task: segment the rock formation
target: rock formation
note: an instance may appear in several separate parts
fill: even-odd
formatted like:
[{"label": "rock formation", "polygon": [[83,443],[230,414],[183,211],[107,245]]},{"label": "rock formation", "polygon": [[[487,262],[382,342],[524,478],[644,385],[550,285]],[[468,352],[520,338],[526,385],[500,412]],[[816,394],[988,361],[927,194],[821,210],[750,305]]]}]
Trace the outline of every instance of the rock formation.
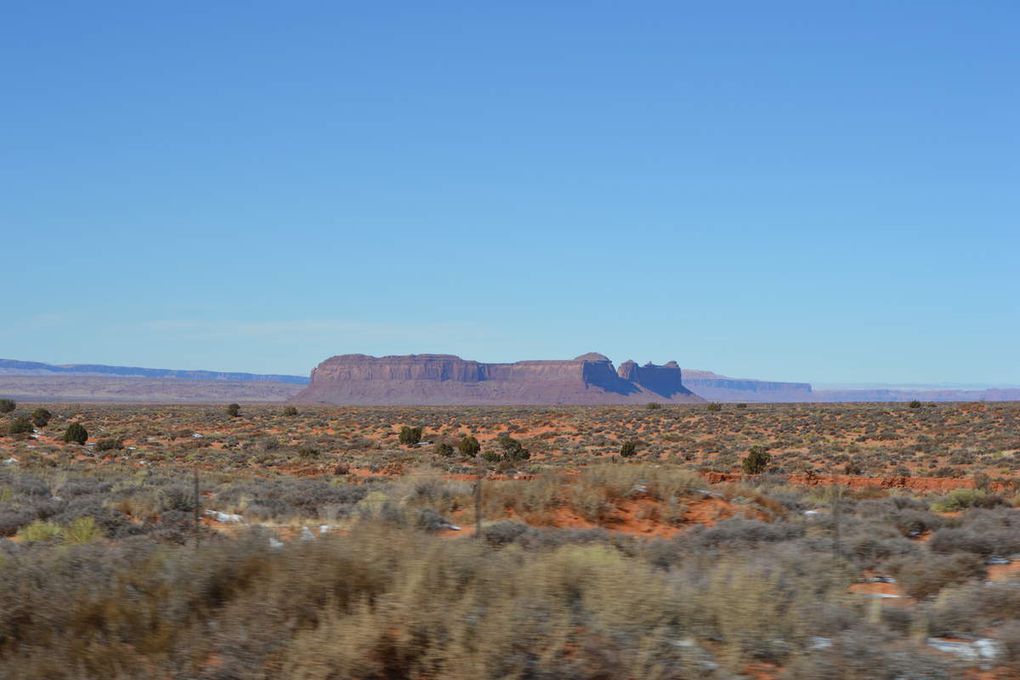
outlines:
[{"label": "rock formation", "polygon": [[621,365],[618,374],[621,378],[632,382],[654,393],[666,398],[671,398],[675,395],[682,394],[688,394],[691,392],[682,384],[681,369],[674,360],[660,366],[649,363],[639,367],[634,361],[627,361]]},{"label": "rock formation", "polygon": [[462,359],[456,356],[431,354],[377,357],[357,354],[336,356],[326,360],[313,370],[309,386],[291,399],[299,403],[425,405],[503,404],[573,404],[686,403],[703,401],[683,386],[679,368],[674,361],[664,366],[646,365],[618,373],[609,358],[591,352],[571,360],[546,360],[509,363],[484,363]]}]

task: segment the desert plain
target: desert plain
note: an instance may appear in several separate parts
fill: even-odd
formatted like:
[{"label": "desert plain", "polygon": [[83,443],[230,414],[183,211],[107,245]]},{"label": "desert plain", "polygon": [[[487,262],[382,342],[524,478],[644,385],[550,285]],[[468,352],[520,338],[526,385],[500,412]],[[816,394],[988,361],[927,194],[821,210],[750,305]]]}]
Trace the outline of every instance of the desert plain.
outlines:
[{"label": "desert plain", "polygon": [[[274,404],[225,405],[17,404],[0,422],[0,582],[0,677],[601,678],[1006,678],[1020,675],[1020,403],[913,403],[894,404],[664,404],[570,407],[338,407]],[[73,423],[85,428],[85,442],[65,441]]]}]

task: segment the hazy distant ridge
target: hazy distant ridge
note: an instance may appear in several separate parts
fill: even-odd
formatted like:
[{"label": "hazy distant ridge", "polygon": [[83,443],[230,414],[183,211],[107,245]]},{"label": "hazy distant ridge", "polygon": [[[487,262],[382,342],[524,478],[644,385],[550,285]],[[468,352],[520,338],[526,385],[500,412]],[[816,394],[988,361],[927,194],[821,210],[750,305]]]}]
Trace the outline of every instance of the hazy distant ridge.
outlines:
[{"label": "hazy distant ridge", "polygon": [[0,374],[5,375],[99,375],[123,377],[158,378],[198,381],[267,382],[303,385],[309,383],[309,378],[304,376],[196,370],[159,369],[95,364],[79,364],[53,365],[40,362],[0,359]]}]

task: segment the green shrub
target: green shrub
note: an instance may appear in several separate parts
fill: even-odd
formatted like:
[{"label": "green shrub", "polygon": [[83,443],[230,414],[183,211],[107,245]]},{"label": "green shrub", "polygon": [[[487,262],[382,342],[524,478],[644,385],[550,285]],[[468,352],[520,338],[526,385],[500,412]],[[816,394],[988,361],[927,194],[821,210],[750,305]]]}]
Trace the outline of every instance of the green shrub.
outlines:
[{"label": "green shrub", "polygon": [[399,443],[406,446],[414,446],[421,442],[423,432],[422,427],[403,426],[399,433]]},{"label": "green shrub", "polygon": [[31,420],[35,426],[41,428],[47,426],[52,417],[51,411],[41,407],[34,410],[31,415]]},{"label": "green shrub", "polygon": [[767,468],[771,460],[771,456],[763,445],[752,446],[747,456],[743,459],[741,464],[743,471],[747,474],[755,475],[762,474]]},{"label": "green shrub", "polygon": [[481,446],[478,440],[474,436],[468,435],[464,435],[458,442],[457,447],[460,453],[466,457],[475,457],[481,449]]},{"label": "green shrub", "polygon": [[441,441],[436,443],[434,447],[434,451],[437,455],[445,457],[452,457],[455,451],[452,445],[446,442]]},{"label": "green shrub", "polygon": [[289,417],[293,417],[298,415],[298,409],[294,406],[286,406],[283,411],[283,415]]},{"label": "green shrub", "polygon": [[0,399],[0,414],[4,414],[12,412],[16,409],[16,402],[13,400],[5,398]]},{"label": "green shrub", "polygon": [[83,516],[75,519],[66,527],[62,530],[62,535],[65,542],[71,544],[83,544],[92,542],[103,537],[103,532],[91,516]]},{"label": "green shrub", "polygon": [[32,433],[34,428],[30,420],[25,417],[14,418],[7,427],[7,433],[12,435],[21,434]]},{"label": "green shrub", "polygon": [[624,442],[621,446],[619,454],[622,457],[631,457],[635,455],[638,448],[638,442],[634,440],[629,440]]},{"label": "green shrub", "polygon": [[519,441],[513,438],[507,433],[502,433],[498,436],[497,440],[503,452],[501,457],[508,462],[515,462],[530,459],[530,453]]},{"label": "green shrub", "polygon": [[711,403],[706,406],[708,411],[713,412],[718,412],[722,410],[722,405],[718,403]]},{"label": "green shrub", "polygon": [[649,410],[658,410],[662,408],[662,404],[655,402],[651,402],[647,404],[646,405],[646,409]]},{"label": "green shrub", "polygon": [[36,520],[18,530],[17,536],[21,540],[27,542],[33,542],[56,541],[61,539],[63,535],[63,531],[59,525],[49,522],[41,520]]},{"label": "green shrub", "polygon": [[972,507],[992,507],[1005,504],[1001,498],[982,489],[966,488],[953,489],[948,495],[932,503],[932,509],[937,512],[953,512],[962,510]]},{"label": "green shrub", "polygon": [[75,422],[69,425],[66,430],[63,438],[65,443],[75,443],[80,445],[84,445],[88,439],[89,436],[87,431],[84,426],[79,423]]},{"label": "green shrub", "polygon": [[913,409],[917,409],[921,407],[922,405],[920,401],[916,400],[912,400],[909,404],[909,408]]},{"label": "green shrub", "polygon": [[226,413],[231,417],[240,417],[240,405],[236,403],[230,403],[226,408]]}]

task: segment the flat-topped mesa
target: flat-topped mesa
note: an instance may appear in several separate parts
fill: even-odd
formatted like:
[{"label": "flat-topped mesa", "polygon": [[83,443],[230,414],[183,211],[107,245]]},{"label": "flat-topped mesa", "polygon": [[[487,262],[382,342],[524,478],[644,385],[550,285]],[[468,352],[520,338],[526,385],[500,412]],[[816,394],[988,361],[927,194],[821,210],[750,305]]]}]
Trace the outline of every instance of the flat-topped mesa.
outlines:
[{"label": "flat-topped mesa", "polygon": [[359,354],[334,356],[324,361],[312,371],[310,385],[291,400],[304,403],[423,405],[462,404],[606,404],[663,401],[692,402],[701,400],[686,390],[669,392],[648,389],[619,375],[608,358],[600,354],[588,353],[571,360],[538,360],[509,363],[487,363],[465,360],[453,355],[430,354],[376,357]]},{"label": "flat-topped mesa", "polygon": [[650,363],[640,366],[634,361],[627,361],[620,365],[619,378],[630,381],[651,392],[667,398],[671,398],[677,395],[691,395],[692,393],[683,385],[682,372],[676,361],[670,361],[661,366]]},{"label": "flat-topped mesa", "polygon": [[806,402],[816,400],[811,383],[765,381],[749,379],[733,378],[708,371],[689,369],[684,369],[685,384],[699,395],[712,401],[759,402]]}]

